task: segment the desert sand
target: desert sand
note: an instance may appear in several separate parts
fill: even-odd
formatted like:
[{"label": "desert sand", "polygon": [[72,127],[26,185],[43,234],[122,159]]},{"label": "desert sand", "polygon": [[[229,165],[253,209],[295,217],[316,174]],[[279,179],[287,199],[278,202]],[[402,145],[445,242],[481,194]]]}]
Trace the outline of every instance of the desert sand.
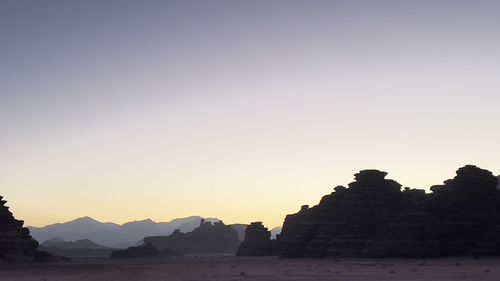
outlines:
[{"label": "desert sand", "polygon": [[103,259],[75,260],[59,263],[35,264],[0,264],[0,280],[19,281],[35,280],[39,281],[104,280],[163,280],[208,280],[212,281],[225,280],[267,280],[271,281],[288,280],[436,280],[500,280],[500,258],[483,258],[479,259],[467,258],[409,259],[280,259],[274,257],[258,258],[212,257],[185,257],[155,260],[142,259],[136,260],[109,260]]}]

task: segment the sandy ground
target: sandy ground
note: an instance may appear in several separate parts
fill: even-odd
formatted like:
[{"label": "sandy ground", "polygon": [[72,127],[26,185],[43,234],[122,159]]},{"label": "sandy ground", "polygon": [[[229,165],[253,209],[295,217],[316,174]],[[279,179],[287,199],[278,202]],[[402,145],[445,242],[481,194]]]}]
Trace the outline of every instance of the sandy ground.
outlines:
[{"label": "sandy ground", "polygon": [[248,280],[312,280],[316,281],[327,280],[475,280],[500,280],[500,258],[484,258],[477,260],[470,258],[456,258],[417,260],[394,259],[382,260],[356,259],[299,259],[285,260],[272,257],[260,258],[206,257],[200,258],[190,257],[184,258],[153,260],[75,260],[61,263],[43,264],[0,264],[0,280],[18,281],[33,280],[41,281],[104,280],[139,280],[143,281],[190,280],[208,280],[212,281],[225,280],[231,281]]}]

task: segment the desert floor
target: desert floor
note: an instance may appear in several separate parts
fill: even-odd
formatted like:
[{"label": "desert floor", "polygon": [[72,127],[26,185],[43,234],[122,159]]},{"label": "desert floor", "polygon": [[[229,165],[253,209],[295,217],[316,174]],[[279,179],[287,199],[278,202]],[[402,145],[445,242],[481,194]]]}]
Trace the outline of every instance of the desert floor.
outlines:
[{"label": "desert floor", "polygon": [[62,280],[66,281],[77,280],[139,280],[144,281],[163,280],[208,280],[212,281],[225,280],[312,280],[316,281],[325,280],[424,280],[500,280],[500,258],[481,258],[477,260],[471,258],[407,259],[295,259],[288,260],[271,257],[261,258],[207,257],[186,257],[156,260],[141,259],[137,260],[109,260],[103,259],[75,260],[61,263],[41,264],[0,264],[0,280],[19,281],[30,280],[45,281]]}]

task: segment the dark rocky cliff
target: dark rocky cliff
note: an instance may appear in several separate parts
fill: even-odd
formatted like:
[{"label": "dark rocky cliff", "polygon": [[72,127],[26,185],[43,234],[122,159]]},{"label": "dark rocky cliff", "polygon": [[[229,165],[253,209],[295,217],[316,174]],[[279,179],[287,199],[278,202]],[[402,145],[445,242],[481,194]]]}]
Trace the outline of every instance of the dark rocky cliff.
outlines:
[{"label": "dark rocky cliff", "polygon": [[298,213],[286,216],[282,233],[278,237],[281,257],[314,257],[337,256],[362,257],[415,257],[461,255],[500,255],[500,192],[497,188],[497,179],[491,172],[470,165],[459,169],[455,178],[445,181],[443,185],[431,187],[432,193],[428,194],[421,190],[407,188],[401,189],[401,185],[392,180],[385,179],[386,173],[375,170],[365,170],[355,175],[355,181],[347,188],[340,186],[332,193],[323,197],[319,204],[311,208],[304,206]]},{"label": "dark rocky cliff", "polygon": [[34,260],[40,257],[40,253],[36,250],[38,246],[38,242],[31,237],[28,229],[23,226],[24,222],[20,220],[15,219],[13,215],[9,210],[9,207],[5,206],[6,202],[1,195],[0,198],[0,259],[21,260]]}]

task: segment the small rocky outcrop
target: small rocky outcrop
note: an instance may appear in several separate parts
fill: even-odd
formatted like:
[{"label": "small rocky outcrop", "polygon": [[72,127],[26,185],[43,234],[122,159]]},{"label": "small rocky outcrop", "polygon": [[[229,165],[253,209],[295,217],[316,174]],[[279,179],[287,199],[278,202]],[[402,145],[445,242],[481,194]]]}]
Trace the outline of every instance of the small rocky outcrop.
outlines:
[{"label": "small rocky outcrop", "polygon": [[497,188],[498,180],[492,173],[474,166],[468,165],[458,170],[455,178],[445,181],[443,185],[433,186],[429,195],[425,191],[407,188],[401,189],[401,185],[392,180],[384,179],[387,173],[375,170],[365,170],[355,175],[355,181],[346,188],[339,185],[332,194],[324,196],[318,205],[311,208],[303,206],[299,212],[286,217],[282,232],[278,237],[279,253],[281,257],[314,257],[337,256],[360,257],[416,257],[462,255],[500,255],[500,192]]},{"label": "small rocky outcrop", "polygon": [[15,219],[13,215],[9,210],[9,208],[5,205],[7,201],[3,200],[3,196],[0,196],[0,259],[15,260],[37,260],[38,258],[42,258],[43,254],[37,251],[38,243],[31,237],[28,229],[23,226],[24,222],[20,220]]},{"label": "small rocky outcrop", "polygon": [[173,256],[182,256],[182,254],[176,251],[170,250],[165,250],[161,251],[157,249],[157,248],[150,244],[146,244],[141,246],[135,247],[130,247],[124,250],[118,250],[112,252],[109,258],[115,259],[118,258],[122,259],[127,258],[153,258]]},{"label": "small rocky outcrop", "polygon": [[240,242],[238,238],[238,232],[230,226],[226,225],[221,221],[213,223],[202,220],[199,227],[198,227],[191,232],[183,233],[178,230],[168,236],[154,236],[144,238],[144,244],[150,244],[160,250],[173,250],[185,254],[205,254],[209,253],[226,254],[234,254],[239,246]]},{"label": "small rocky outcrop", "polygon": [[236,251],[236,256],[268,256],[273,255],[273,246],[270,237],[271,237],[271,233],[268,229],[263,226],[262,222],[253,222],[246,228],[245,237],[244,241],[240,245],[237,252]]}]

